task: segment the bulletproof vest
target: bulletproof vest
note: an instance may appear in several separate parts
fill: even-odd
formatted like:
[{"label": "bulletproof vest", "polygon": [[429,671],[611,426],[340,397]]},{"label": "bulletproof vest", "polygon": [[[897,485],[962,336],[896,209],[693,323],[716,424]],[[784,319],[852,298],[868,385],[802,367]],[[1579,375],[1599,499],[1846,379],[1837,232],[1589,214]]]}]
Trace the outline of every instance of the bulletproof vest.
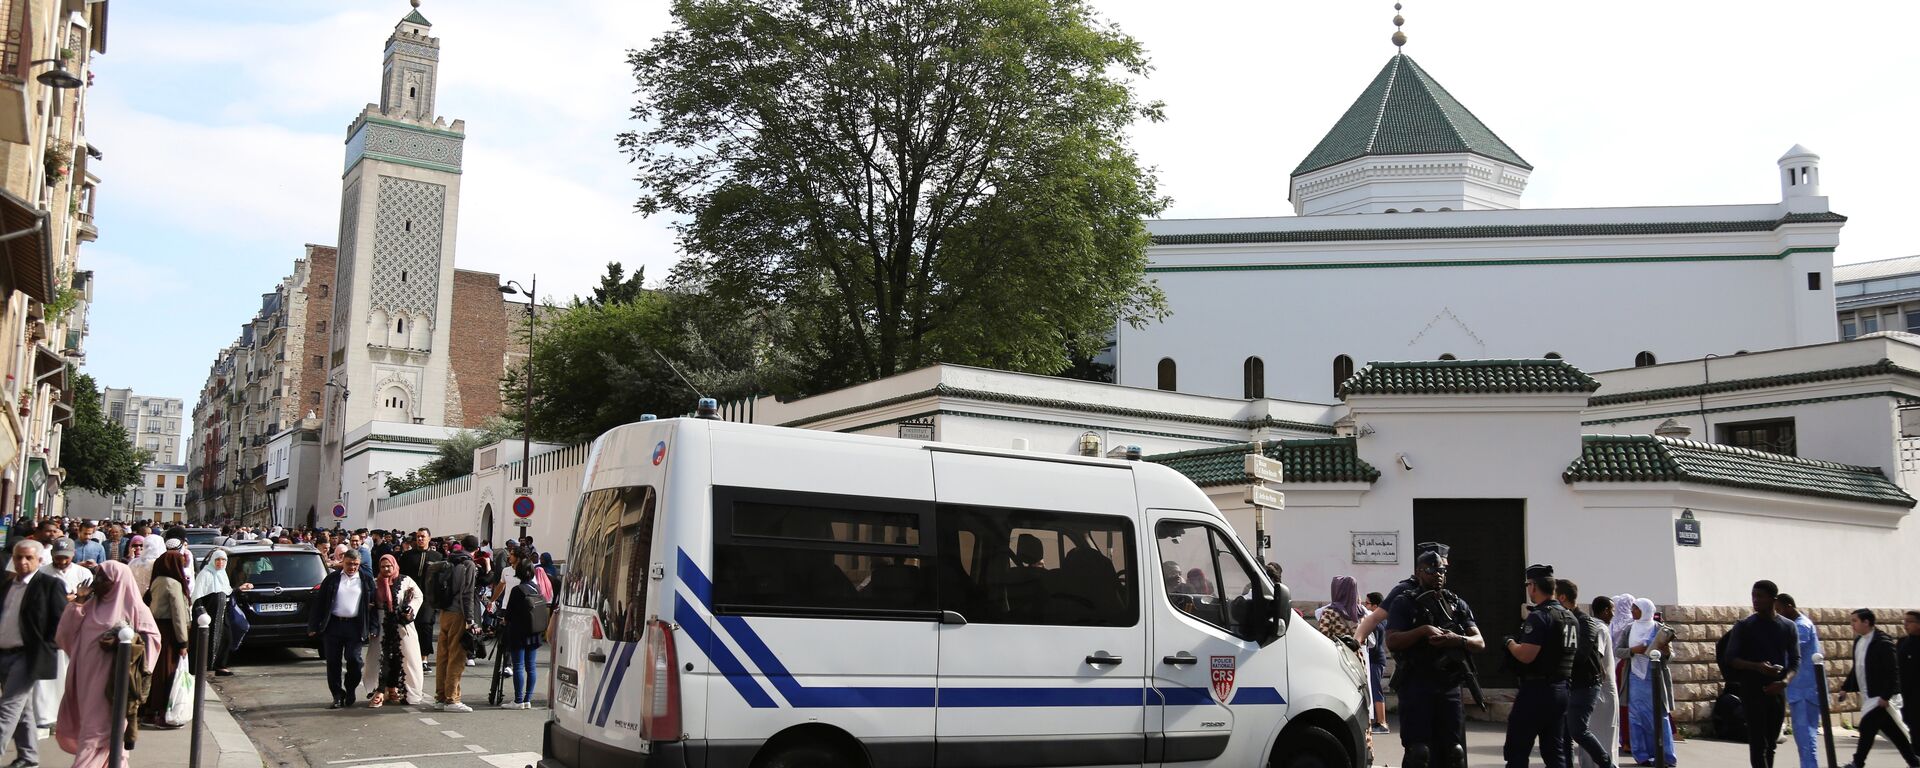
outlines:
[{"label": "bulletproof vest", "polygon": [[[1465,679],[1468,673],[1462,654],[1430,646],[1422,642],[1395,653],[1397,681],[1403,676],[1441,683],[1450,683]],[[1456,596],[1443,590],[1427,591],[1414,587],[1405,591],[1399,599],[1413,601],[1414,613],[1413,628],[1432,625],[1457,633],[1463,631],[1463,624],[1459,620],[1463,614]],[[1454,613],[1452,623],[1436,608],[1443,607]]]},{"label": "bulletproof vest", "polygon": [[1556,603],[1550,603],[1543,607],[1536,607],[1534,611],[1545,611],[1553,628],[1553,632],[1533,662],[1523,665],[1522,677],[1532,679],[1543,678],[1552,681],[1568,680],[1571,675],[1573,664],[1578,653],[1580,628],[1578,620],[1571,611]]}]

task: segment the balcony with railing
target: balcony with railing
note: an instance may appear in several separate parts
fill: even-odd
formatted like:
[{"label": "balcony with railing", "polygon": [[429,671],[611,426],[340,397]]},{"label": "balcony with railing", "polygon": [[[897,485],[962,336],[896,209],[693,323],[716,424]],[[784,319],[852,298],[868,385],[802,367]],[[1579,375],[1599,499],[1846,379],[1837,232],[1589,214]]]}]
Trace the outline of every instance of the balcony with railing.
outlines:
[{"label": "balcony with railing", "polygon": [[30,142],[29,121],[32,117],[28,95],[29,77],[33,52],[32,0],[0,0],[0,49],[0,140],[24,145]]}]

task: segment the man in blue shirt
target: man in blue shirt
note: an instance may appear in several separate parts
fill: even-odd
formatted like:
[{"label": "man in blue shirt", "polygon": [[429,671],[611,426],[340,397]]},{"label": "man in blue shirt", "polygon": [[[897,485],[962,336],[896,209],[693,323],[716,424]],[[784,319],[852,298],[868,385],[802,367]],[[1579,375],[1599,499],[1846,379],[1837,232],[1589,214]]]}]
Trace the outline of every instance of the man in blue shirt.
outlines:
[{"label": "man in blue shirt", "polygon": [[95,524],[89,521],[81,524],[73,558],[75,562],[84,567],[90,568],[107,560],[105,547],[92,539],[96,529]]},{"label": "man in blue shirt", "polygon": [[1811,661],[1812,657],[1820,652],[1817,628],[1809,618],[1798,612],[1796,600],[1790,594],[1782,593],[1775,600],[1776,612],[1793,623],[1797,636],[1799,653],[1803,664],[1807,665],[1805,673],[1796,675],[1789,683],[1786,692],[1786,699],[1791,719],[1792,730],[1799,754],[1801,768],[1821,768],[1818,754],[1818,726],[1820,719],[1820,682]]},{"label": "man in blue shirt", "polygon": [[1776,743],[1786,716],[1785,692],[1801,661],[1798,635],[1793,623],[1775,612],[1775,603],[1780,591],[1772,581],[1760,580],[1753,585],[1750,595],[1754,613],[1736,624],[1728,635],[1726,664],[1733,672],[1731,683],[1736,684],[1747,718],[1751,768],[1773,768]]}]

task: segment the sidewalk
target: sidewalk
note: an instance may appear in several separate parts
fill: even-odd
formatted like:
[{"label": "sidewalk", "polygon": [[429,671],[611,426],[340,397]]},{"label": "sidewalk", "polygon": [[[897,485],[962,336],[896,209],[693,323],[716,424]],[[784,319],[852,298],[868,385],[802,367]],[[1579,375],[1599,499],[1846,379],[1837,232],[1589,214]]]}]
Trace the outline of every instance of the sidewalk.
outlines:
[{"label": "sidewalk", "polygon": [[[1746,768],[1750,765],[1747,746],[1743,743],[1696,737],[1675,744],[1679,764],[1685,768]],[[1480,768],[1503,765],[1504,724],[1468,721],[1469,766]],[[1374,767],[1381,768],[1401,765],[1403,749],[1396,734],[1374,737]],[[1858,742],[1856,730],[1835,729],[1836,750],[1841,764],[1850,759]],[[1777,746],[1775,768],[1800,768],[1795,745],[1790,737]],[[1898,766],[1899,760],[1891,745],[1883,740],[1873,749],[1874,765]],[[1541,761],[1537,752],[1530,755],[1529,766],[1540,766]],[[1617,758],[1624,768],[1633,768],[1632,757]],[[1824,752],[1819,759],[1825,763]]]},{"label": "sidewalk", "polygon": [[[201,768],[262,768],[262,757],[209,684],[204,702]],[[139,733],[135,750],[128,754],[128,764],[136,768],[186,768],[190,763],[192,727],[164,731],[144,730]],[[54,738],[41,740],[38,746],[42,768],[71,768],[73,756],[62,750]],[[9,739],[3,755],[4,761],[11,761],[15,756]]]}]

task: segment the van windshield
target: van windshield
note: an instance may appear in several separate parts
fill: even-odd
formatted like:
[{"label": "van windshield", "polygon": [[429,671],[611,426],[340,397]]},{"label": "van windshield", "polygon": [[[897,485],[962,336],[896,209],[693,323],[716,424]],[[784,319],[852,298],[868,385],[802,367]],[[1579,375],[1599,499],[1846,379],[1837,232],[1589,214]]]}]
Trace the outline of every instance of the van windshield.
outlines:
[{"label": "van windshield", "polygon": [[562,601],[567,606],[595,611],[607,640],[619,642],[639,642],[645,629],[648,577],[656,515],[656,493],[648,486],[595,490],[583,496],[572,540],[569,568],[562,584]]}]

